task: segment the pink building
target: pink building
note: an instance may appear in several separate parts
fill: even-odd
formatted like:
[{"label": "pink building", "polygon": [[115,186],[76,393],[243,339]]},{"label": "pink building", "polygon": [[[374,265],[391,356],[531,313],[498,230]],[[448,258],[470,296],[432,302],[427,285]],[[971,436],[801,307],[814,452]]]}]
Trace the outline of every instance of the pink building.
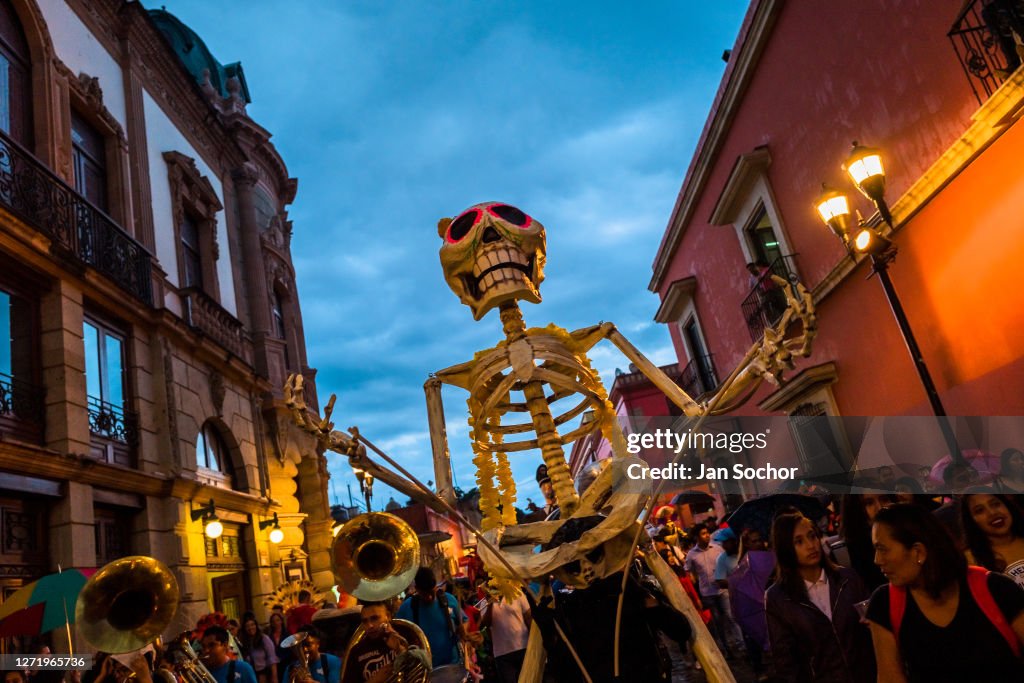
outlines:
[{"label": "pink building", "polygon": [[[894,229],[889,236],[900,252],[889,270],[947,413],[951,415],[1022,415],[1024,404],[1024,317],[1018,273],[1024,260],[1024,166],[1020,163],[1024,144],[1024,73],[1009,30],[1024,24],[1020,9],[982,16],[983,1],[942,0],[868,0],[829,2],[752,0],[658,250],[650,286],[662,301],[654,319],[668,326],[682,367],[699,367],[710,353],[723,377],[782,310],[776,297],[748,273],[747,264],[760,262],[805,284],[817,306],[819,331],[810,359],[800,361],[783,387],[763,386],[739,415],[838,416],[931,415],[931,408],[879,283],[862,255],[852,260],[814,210],[822,182],[847,192],[852,205],[883,231],[873,205],[858,194],[840,167],[853,140],[882,149]],[[778,456],[796,457],[812,473],[819,457],[863,469],[897,458],[894,449],[924,449],[938,457],[947,452],[932,420],[901,443],[898,434],[872,435],[869,421],[833,426],[810,447],[797,419],[789,424],[796,448],[777,443]],[[957,423],[961,444],[995,451],[1024,444],[1018,421]],[[865,444],[885,442],[886,457]]]}]

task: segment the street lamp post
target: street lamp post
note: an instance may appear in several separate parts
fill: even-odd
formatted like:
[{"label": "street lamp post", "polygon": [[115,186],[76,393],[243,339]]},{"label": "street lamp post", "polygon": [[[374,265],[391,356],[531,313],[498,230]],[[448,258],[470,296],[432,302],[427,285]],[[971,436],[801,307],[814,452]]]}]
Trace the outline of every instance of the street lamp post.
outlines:
[{"label": "street lamp post", "polygon": [[[939,425],[953,461],[961,465],[965,463],[953,430],[900,300],[888,272],[889,264],[894,261],[898,250],[892,242],[861,221],[857,222],[857,231],[853,231],[853,221],[846,196],[840,192],[824,186],[815,206],[821,218],[843,242],[851,256],[855,252],[869,254],[872,265],[872,274],[877,274],[890,307]],[[852,150],[843,167],[862,194],[872,201],[883,221],[893,230],[892,216],[884,197],[885,177],[880,151],[859,145],[854,141]]]}]

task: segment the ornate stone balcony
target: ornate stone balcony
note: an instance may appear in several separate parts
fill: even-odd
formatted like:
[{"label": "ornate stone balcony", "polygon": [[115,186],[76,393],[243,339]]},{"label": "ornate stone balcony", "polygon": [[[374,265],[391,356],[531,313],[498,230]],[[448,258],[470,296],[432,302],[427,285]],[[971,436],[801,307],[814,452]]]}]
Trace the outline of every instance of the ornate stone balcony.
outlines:
[{"label": "ornate stone balcony", "polygon": [[247,363],[251,364],[252,360],[249,346],[245,337],[242,323],[202,290],[194,287],[180,290],[185,321],[192,329],[208,337],[233,354]]},{"label": "ornate stone balcony", "polygon": [[65,183],[30,153],[0,131],[0,205],[51,240],[51,250],[98,271],[145,304],[152,305],[151,272],[151,255],[108,216]]}]

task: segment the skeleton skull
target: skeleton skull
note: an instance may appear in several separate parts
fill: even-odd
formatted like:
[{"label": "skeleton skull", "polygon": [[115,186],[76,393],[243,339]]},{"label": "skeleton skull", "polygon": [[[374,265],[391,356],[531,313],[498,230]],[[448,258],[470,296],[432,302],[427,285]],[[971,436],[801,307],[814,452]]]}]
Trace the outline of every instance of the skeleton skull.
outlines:
[{"label": "skeleton skull", "polygon": [[543,280],[546,255],[546,240],[544,227],[536,220],[510,205],[498,202],[486,202],[471,207],[454,219],[444,218],[438,222],[438,232],[444,241],[440,251],[440,258],[448,285],[464,304],[471,308],[475,320],[479,320],[491,309],[508,300],[523,300],[538,304],[541,300],[539,286]]}]

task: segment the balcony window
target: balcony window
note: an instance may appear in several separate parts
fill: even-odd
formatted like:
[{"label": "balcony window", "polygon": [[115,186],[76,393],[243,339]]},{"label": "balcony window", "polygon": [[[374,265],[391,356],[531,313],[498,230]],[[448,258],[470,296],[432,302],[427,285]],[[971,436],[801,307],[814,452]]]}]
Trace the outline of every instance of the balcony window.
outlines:
[{"label": "balcony window", "polygon": [[92,204],[103,211],[109,213],[107,182],[105,140],[99,132],[76,112],[72,111],[72,158],[74,171],[75,189]]},{"label": "balcony window", "polygon": [[770,264],[780,257],[782,253],[780,242],[766,210],[762,206],[747,229],[747,237],[756,263]]},{"label": "balcony window", "polygon": [[178,247],[178,282],[181,289],[200,292],[216,303],[220,304],[220,293],[216,263],[219,258],[219,246],[217,240],[217,215],[223,208],[215,190],[209,179],[201,174],[195,160],[178,152],[170,151],[162,154],[168,166],[168,177],[171,189],[173,215]]},{"label": "balcony window", "polygon": [[792,256],[781,256],[767,265],[760,263],[751,264],[750,290],[740,306],[753,341],[758,341],[764,335],[764,330],[776,324],[782,316],[788,306],[784,290],[773,278],[773,275],[794,283],[796,279]]},{"label": "balcony window", "polygon": [[86,319],[84,323],[84,343],[86,359],[86,383],[93,457],[108,462],[129,466],[133,465],[133,453],[137,438],[137,417],[126,409],[127,397],[125,342],[125,335],[96,320]]},{"label": "balcony window", "polygon": [[275,289],[273,293],[273,300],[272,311],[274,328],[277,338],[282,339],[286,339],[286,332],[284,310],[284,306],[280,292]]},{"label": "balcony window", "polygon": [[684,341],[691,359],[684,370],[682,378],[683,388],[692,398],[714,390],[718,383],[710,355],[706,353],[706,348],[695,318],[690,318],[683,326]]},{"label": "balcony window", "polygon": [[30,57],[27,43],[18,18],[9,2],[2,2],[0,6],[0,130],[27,148],[31,147],[32,135]]},{"label": "balcony window", "polygon": [[187,288],[203,289],[202,264],[202,256],[199,227],[194,219],[187,212],[183,214],[180,229],[181,241],[183,285]]},{"label": "balcony window", "polygon": [[42,436],[43,417],[45,409],[42,389],[36,384],[36,350],[38,346],[38,328],[36,316],[36,302],[12,289],[0,287],[0,431],[23,440],[38,442]]}]

